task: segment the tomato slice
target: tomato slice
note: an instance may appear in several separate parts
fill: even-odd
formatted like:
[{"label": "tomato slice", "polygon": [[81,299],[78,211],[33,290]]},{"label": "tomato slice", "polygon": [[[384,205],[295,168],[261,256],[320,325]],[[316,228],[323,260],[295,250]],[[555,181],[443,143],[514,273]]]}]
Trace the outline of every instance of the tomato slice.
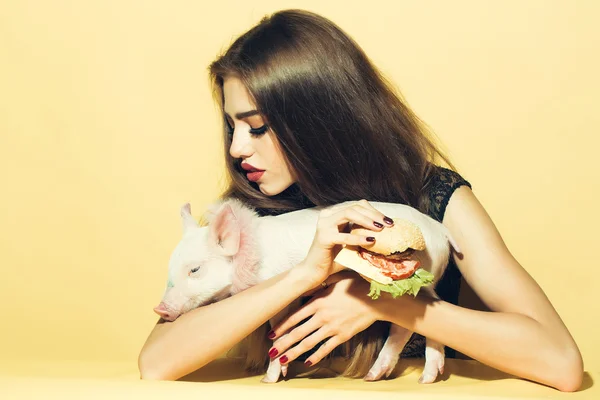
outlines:
[{"label": "tomato slice", "polygon": [[382,274],[396,280],[405,279],[413,275],[415,271],[419,268],[420,264],[418,260],[405,259],[397,260],[386,258],[385,256],[365,251],[359,251],[360,256],[379,269]]}]

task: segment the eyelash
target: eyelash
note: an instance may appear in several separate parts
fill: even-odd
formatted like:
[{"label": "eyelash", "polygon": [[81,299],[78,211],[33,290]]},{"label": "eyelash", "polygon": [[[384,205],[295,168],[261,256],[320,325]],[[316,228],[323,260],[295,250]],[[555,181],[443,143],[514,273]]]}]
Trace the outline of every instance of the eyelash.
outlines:
[{"label": "eyelash", "polygon": [[[266,124],[256,129],[252,128],[249,131],[252,135],[257,136],[261,136],[267,131],[268,127]],[[229,136],[233,136],[234,129],[231,128],[227,122],[227,131]]]}]

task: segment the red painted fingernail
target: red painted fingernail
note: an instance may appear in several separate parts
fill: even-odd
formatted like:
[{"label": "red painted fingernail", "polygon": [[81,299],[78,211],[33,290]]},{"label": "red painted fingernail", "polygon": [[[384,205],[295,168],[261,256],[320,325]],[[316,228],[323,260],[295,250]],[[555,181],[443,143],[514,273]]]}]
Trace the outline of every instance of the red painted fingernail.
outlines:
[{"label": "red painted fingernail", "polygon": [[380,223],[375,221],[374,223],[373,221],[374,226],[378,227],[376,228],[381,228],[384,226]]},{"label": "red painted fingernail", "polygon": [[309,367],[312,365],[312,362],[308,360],[306,360],[305,363],[306,366]]},{"label": "red painted fingernail", "polygon": [[285,364],[288,360],[287,356],[285,355],[284,355],[279,359],[280,363],[281,363]]},{"label": "red painted fingernail", "polygon": [[269,332],[267,337],[269,338],[267,339],[273,339],[276,335],[274,331],[272,330],[270,331]]},{"label": "red painted fingernail", "polygon": [[268,354],[271,358],[275,357],[278,353],[278,350],[275,348],[271,348]]},{"label": "red painted fingernail", "polygon": [[392,225],[393,224],[393,220],[390,218],[386,216],[387,217],[382,218],[384,219],[384,223],[385,221],[388,225]]},{"label": "red painted fingernail", "polygon": [[373,237],[367,237],[366,240],[370,242],[374,242],[375,240],[375,238]]}]

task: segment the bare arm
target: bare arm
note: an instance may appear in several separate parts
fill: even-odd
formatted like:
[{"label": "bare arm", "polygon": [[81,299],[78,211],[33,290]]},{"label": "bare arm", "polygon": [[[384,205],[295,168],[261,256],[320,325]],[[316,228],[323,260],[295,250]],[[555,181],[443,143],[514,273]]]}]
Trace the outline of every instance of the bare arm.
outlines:
[{"label": "bare arm", "polygon": [[138,364],[142,379],[174,380],[186,375],[207,364],[232,347],[289,304],[316,285],[311,280],[303,278],[305,274],[294,268],[222,301],[198,308],[183,315],[173,322],[160,322],[156,324],[146,341],[139,355]]},{"label": "bare arm", "polygon": [[455,306],[450,303],[419,298],[415,299],[382,297],[379,309],[381,319],[400,325],[445,344],[475,359],[503,371],[566,391],[574,391],[580,387],[583,374],[583,362],[578,348],[569,332],[542,290],[509,252],[489,216],[468,187],[461,187],[454,192],[448,205],[443,222],[449,229],[464,254],[464,259],[454,258],[465,279],[483,301],[493,312],[477,311]]}]

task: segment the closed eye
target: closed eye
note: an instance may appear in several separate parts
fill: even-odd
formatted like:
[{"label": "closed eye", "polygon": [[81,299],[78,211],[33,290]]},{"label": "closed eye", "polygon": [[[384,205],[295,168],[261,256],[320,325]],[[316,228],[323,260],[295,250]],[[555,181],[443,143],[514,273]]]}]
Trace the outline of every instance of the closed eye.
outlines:
[{"label": "closed eye", "polygon": [[249,132],[254,135],[261,135],[265,133],[268,128],[268,127],[265,123],[264,125],[260,127],[255,129],[253,128],[250,129]]},{"label": "closed eye", "polygon": [[[269,128],[268,125],[264,124],[264,125],[258,128],[253,128],[249,129],[249,131],[252,135],[256,136],[260,136],[264,134],[267,130]],[[234,132],[234,128],[232,128],[228,121],[226,121],[227,127],[227,132],[230,137],[232,136]]]},{"label": "closed eye", "polygon": [[190,273],[194,273],[198,271],[200,268],[200,266],[196,267],[190,270]]}]

